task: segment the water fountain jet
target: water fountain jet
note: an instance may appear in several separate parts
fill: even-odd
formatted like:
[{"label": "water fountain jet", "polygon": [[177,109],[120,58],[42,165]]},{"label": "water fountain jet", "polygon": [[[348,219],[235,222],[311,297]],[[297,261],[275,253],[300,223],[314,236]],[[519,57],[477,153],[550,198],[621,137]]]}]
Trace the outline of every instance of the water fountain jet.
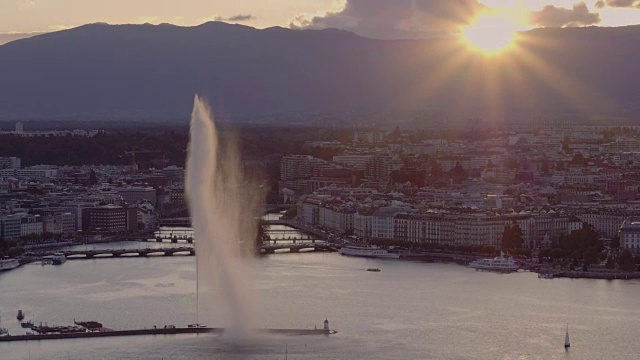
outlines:
[{"label": "water fountain jet", "polygon": [[258,307],[250,301],[256,297],[248,289],[250,271],[247,262],[253,250],[253,245],[257,230],[256,217],[262,198],[258,188],[242,177],[238,151],[232,139],[222,137],[216,128],[209,108],[201,98],[196,95],[191,119],[190,138],[185,183],[186,196],[193,225],[196,251],[197,283],[196,308],[198,324],[201,320],[226,326],[235,329],[234,333],[245,332],[256,324],[260,318],[256,312]]}]

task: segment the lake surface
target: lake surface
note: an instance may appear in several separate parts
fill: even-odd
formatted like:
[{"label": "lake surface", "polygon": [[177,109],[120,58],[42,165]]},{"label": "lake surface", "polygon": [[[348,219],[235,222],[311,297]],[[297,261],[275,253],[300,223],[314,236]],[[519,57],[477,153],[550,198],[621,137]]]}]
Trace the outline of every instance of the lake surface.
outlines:
[{"label": "lake surface", "polygon": [[[476,271],[457,265],[354,258],[332,253],[273,254],[256,260],[251,264],[256,279],[252,285],[259,305],[260,321],[269,328],[313,328],[327,318],[338,334],[327,336],[286,336],[264,335],[247,342],[230,335],[198,335],[133,337],[0,343],[0,359],[283,359],[286,343],[289,359],[633,359],[640,355],[640,344],[636,340],[640,330],[640,281],[612,281],[579,279],[538,279],[535,273],[500,274]],[[0,273],[0,311],[3,325],[13,334],[25,333],[15,318],[18,309],[25,311],[28,320],[58,325],[71,324],[74,320],[97,320],[112,329],[141,328],[172,324],[183,326],[196,321],[195,300],[196,283],[195,257],[171,257],[74,260],[59,266],[27,265],[9,272]],[[569,323],[572,345],[567,353],[563,347],[565,327]],[[369,267],[381,268],[381,273],[367,272]]]}]

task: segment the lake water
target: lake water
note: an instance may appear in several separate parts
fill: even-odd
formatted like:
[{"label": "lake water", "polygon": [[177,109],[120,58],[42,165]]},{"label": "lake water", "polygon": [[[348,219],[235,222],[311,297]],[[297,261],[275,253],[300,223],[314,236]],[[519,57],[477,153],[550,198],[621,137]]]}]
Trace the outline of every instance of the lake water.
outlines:
[{"label": "lake water", "polygon": [[[313,328],[327,318],[338,334],[327,336],[261,336],[249,341],[242,341],[230,335],[199,335],[127,337],[7,343],[0,343],[0,359],[284,359],[285,343],[290,359],[636,359],[640,351],[640,282],[560,279],[544,280],[531,273],[500,274],[477,271],[453,264],[435,264],[345,257],[335,253],[272,254],[251,263],[257,278],[251,287],[255,290],[265,328]],[[9,272],[0,273],[0,299],[1,325],[14,334],[25,333],[15,318],[18,309],[25,311],[28,320],[58,325],[71,324],[74,320],[97,320],[112,329],[140,328],[174,324],[180,326],[195,322],[195,257],[156,257],[68,261],[60,266],[27,265]],[[563,347],[565,326],[569,323],[572,345],[567,353]],[[366,272],[371,267],[381,268],[380,273]]]}]

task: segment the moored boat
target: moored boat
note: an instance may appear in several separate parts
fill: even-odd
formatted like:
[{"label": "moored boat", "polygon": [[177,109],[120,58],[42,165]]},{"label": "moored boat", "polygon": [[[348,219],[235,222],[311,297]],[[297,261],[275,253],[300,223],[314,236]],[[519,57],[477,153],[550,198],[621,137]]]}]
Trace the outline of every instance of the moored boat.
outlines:
[{"label": "moored boat", "polygon": [[23,328],[27,328],[31,329],[33,326],[33,322],[29,320],[30,321],[22,322],[21,323],[21,327]]},{"label": "moored boat", "polygon": [[75,318],[74,320],[74,324],[77,325],[78,325],[90,330],[97,330],[103,328],[103,324],[99,322],[95,321],[85,321],[87,322],[79,321],[75,321]]},{"label": "moored boat", "polygon": [[507,257],[502,251],[498,257],[492,258],[481,259],[471,262],[468,266],[477,270],[483,270],[503,272],[514,272],[518,270],[519,266],[512,257],[508,256]]},{"label": "moored boat", "polygon": [[17,268],[20,264],[18,260],[17,259],[7,258],[2,258],[4,259],[0,259],[0,271],[13,270],[11,269]]},{"label": "moored boat", "polygon": [[351,256],[363,257],[382,258],[399,259],[400,255],[396,253],[392,253],[385,249],[373,245],[369,246],[370,245],[364,246],[349,245],[342,247],[339,251],[342,255]]},{"label": "moored boat", "polygon": [[48,255],[43,257],[42,262],[43,264],[47,263],[48,264],[59,265],[65,262],[66,262],[66,256],[62,253],[55,253],[52,255]]}]

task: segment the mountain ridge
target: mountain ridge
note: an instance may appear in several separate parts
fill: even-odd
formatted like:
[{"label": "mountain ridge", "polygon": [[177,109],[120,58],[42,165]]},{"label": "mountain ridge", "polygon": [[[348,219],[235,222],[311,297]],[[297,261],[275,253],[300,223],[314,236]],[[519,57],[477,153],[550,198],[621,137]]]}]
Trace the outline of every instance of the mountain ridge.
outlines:
[{"label": "mountain ridge", "polygon": [[605,28],[536,29],[522,33],[519,48],[514,53],[488,58],[467,49],[456,39],[392,40],[369,39],[344,30],[295,30],[278,27],[258,29],[243,25],[209,22],[191,28],[168,24],[116,25],[97,23],[14,41],[0,46],[0,78],[7,80],[0,82],[0,117],[66,117],[87,114],[98,117],[187,116],[196,92],[208,98],[216,112],[231,116],[279,113],[420,111],[457,112],[489,119],[506,119],[525,113],[568,112],[591,116],[611,115],[637,119],[640,114],[640,72],[635,65],[640,57],[640,51],[634,44],[640,40],[640,26]]}]

